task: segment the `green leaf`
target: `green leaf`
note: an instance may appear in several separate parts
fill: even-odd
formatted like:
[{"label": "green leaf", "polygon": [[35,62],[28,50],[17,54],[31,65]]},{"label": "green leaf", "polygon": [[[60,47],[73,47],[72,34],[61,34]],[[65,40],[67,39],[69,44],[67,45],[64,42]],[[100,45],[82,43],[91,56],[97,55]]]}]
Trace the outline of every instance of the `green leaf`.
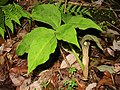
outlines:
[{"label": "green leaf", "polygon": [[85,30],[89,28],[93,28],[98,30],[103,31],[99,26],[90,19],[82,17],[78,15],[79,16],[74,16],[69,20],[68,24],[71,24],[75,26],[75,28],[78,28],[82,30]]},{"label": "green leaf", "polygon": [[14,3],[16,10],[16,11],[17,16],[20,15],[22,16],[18,18],[24,17],[29,18],[30,16],[30,14],[28,12],[24,11],[22,7]]},{"label": "green leaf", "polygon": [[17,24],[21,25],[19,20],[22,16],[23,17],[29,18],[29,14],[25,11],[22,9],[23,8],[18,5],[14,3],[15,4],[9,4],[3,7],[2,8],[3,13],[4,11],[5,17],[5,24],[9,27],[12,32],[13,32],[13,26],[12,21],[16,22]]},{"label": "green leaf", "polygon": [[4,39],[4,33],[5,29],[4,24],[4,14],[1,7],[0,10],[0,34]]},{"label": "green leaf", "polygon": [[30,33],[25,36],[19,44],[16,50],[16,54],[19,55],[23,55],[24,53],[28,53],[28,52],[30,48],[30,46],[33,41],[34,40],[38,37],[40,36],[38,34],[42,33],[41,32],[41,28],[36,28],[34,29],[30,32]]},{"label": "green leaf", "polygon": [[14,21],[18,24],[21,25],[19,19],[16,15],[13,15],[13,14],[9,12],[9,13],[6,14],[6,18],[7,17]]},{"label": "green leaf", "polygon": [[57,39],[61,40],[74,44],[79,48],[80,48],[79,44],[78,44],[76,31],[73,26],[68,24],[63,24],[65,25],[61,25],[58,29],[57,27],[56,34]]},{"label": "green leaf", "polygon": [[102,51],[103,49],[97,37],[93,35],[87,35],[89,34],[86,35],[82,38],[81,43],[85,44],[83,43],[87,40],[93,40]]},{"label": "green leaf", "polygon": [[57,40],[53,30],[52,30],[45,28],[40,28],[40,32],[41,30],[40,35],[40,36],[35,39],[30,46],[30,49],[28,55],[28,74],[32,71],[39,65],[45,63],[49,58],[50,54],[54,52],[57,45]]},{"label": "green leaf", "polygon": [[43,5],[39,5],[35,7],[34,8],[32,12],[32,15],[31,15],[34,20],[40,21],[46,23],[50,25],[55,29],[60,26],[61,22],[61,14],[57,7],[51,4],[41,4]]},{"label": "green leaf", "polygon": [[1,6],[7,3],[9,1],[7,0],[0,0],[0,6]]},{"label": "green leaf", "polygon": [[13,33],[13,24],[10,18],[5,17],[5,22],[6,26],[8,26]]},{"label": "green leaf", "polygon": [[4,39],[4,29],[0,27],[0,34]]},{"label": "green leaf", "polygon": [[54,52],[57,45],[57,40],[55,35],[55,31],[54,30],[41,27],[37,28],[36,28],[33,30],[23,38],[23,39],[19,44],[16,51],[17,55],[23,55],[25,52],[28,53],[28,74],[33,70],[39,65],[44,63],[49,59],[49,55]]},{"label": "green leaf", "polygon": [[69,21],[73,16],[70,14],[64,14],[63,12],[62,17],[62,19],[64,23],[68,23]]}]

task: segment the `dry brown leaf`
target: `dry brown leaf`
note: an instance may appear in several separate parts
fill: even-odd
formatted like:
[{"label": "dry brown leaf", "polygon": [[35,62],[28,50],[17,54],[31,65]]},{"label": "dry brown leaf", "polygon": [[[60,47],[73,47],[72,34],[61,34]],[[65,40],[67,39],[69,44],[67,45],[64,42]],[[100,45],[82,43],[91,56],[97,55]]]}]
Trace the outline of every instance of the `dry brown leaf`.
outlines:
[{"label": "dry brown leaf", "polygon": [[120,50],[120,41],[118,41],[114,40],[113,43],[113,49],[116,50]]},{"label": "dry brown leaf", "polygon": [[75,78],[76,82],[78,86],[78,90],[85,90],[86,87],[84,83],[80,83],[78,80],[78,79]]},{"label": "dry brown leaf", "polygon": [[110,55],[114,57],[114,50],[113,50],[110,48],[106,48],[106,50],[109,54]]},{"label": "dry brown leaf", "polygon": [[[35,81],[35,82],[31,84],[29,90],[42,90],[41,86],[40,88],[40,83],[37,81]],[[22,90],[22,89],[21,88],[21,90]]]},{"label": "dry brown leaf", "polygon": [[120,70],[120,63],[115,63],[113,69],[115,72],[119,72]]},{"label": "dry brown leaf", "polygon": [[98,85],[96,84],[98,83],[92,83],[88,85],[85,90],[91,90]]},{"label": "dry brown leaf", "polygon": [[5,61],[4,57],[1,55],[0,56],[0,65],[3,65]]},{"label": "dry brown leaf", "polygon": [[96,89],[99,90],[100,87],[104,85],[111,87],[113,86],[113,83],[111,75],[108,71],[104,71],[104,75],[102,79],[98,82]]},{"label": "dry brown leaf", "polygon": [[23,76],[18,76],[14,73],[9,73],[10,78],[15,86],[20,86],[23,82],[25,79]]},{"label": "dry brown leaf", "polygon": [[29,67],[23,66],[24,67],[19,66],[18,67],[14,67],[10,69],[10,72],[13,73],[20,75],[27,74],[28,68]]},{"label": "dry brown leaf", "polygon": [[27,78],[29,79],[25,79],[19,88],[21,89],[19,90],[30,90],[29,87],[30,89],[31,78]]},{"label": "dry brown leaf", "polygon": [[[76,60],[76,58],[73,53],[71,53],[67,55],[66,58],[70,65],[74,64]],[[61,69],[66,68],[68,67],[67,62],[66,64],[65,60],[63,60],[60,67]]]}]

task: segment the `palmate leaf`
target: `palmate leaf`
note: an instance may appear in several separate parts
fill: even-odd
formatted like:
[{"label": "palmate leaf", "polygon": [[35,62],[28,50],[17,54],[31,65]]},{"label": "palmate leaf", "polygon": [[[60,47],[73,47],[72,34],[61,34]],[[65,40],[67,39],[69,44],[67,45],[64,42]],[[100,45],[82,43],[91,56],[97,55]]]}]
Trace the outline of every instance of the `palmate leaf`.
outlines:
[{"label": "palmate leaf", "polygon": [[93,28],[99,30],[99,31],[103,31],[97,24],[90,19],[82,17],[78,15],[76,16],[71,17],[71,19],[66,23],[74,25],[75,28],[78,28],[82,30],[85,30],[89,28]]},{"label": "palmate leaf", "polygon": [[55,29],[60,26],[61,22],[61,14],[57,7],[51,4],[41,4],[43,5],[39,5],[33,8],[32,15],[31,15],[34,20],[40,21],[46,23],[50,25]]},{"label": "palmate leaf", "polygon": [[79,44],[78,44],[76,31],[74,27],[72,26],[74,25],[65,24],[63,25],[62,25],[58,28],[56,30],[56,36],[58,40],[62,40],[67,42],[70,43],[74,44],[75,45],[79,48],[80,48]]}]

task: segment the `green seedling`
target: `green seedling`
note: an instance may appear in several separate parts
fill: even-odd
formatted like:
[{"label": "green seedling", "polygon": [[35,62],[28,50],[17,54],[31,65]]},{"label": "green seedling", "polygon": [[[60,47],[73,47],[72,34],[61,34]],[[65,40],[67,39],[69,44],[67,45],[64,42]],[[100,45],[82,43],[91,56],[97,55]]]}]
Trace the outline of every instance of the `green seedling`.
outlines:
[{"label": "green seedling", "polygon": [[67,86],[67,90],[74,90],[77,86],[77,84],[75,80],[74,79],[70,79],[70,80],[65,82],[64,85]]},{"label": "green seedling", "polygon": [[71,67],[70,66],[69,73],[73,75],[77,70],[75,69],[77,68]]}]

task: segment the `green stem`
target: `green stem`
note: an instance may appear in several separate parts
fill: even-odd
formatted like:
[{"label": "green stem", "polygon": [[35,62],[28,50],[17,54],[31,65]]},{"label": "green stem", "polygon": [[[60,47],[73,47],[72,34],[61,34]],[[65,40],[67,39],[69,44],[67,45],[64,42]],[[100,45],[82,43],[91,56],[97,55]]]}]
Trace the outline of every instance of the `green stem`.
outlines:
[{"label": "green stem", "polygon": [[73,48],[71,44],[69,44],[70,47],[77,60],[82,70],[84,70],[84,67],[82,63],[77,54]]}]

